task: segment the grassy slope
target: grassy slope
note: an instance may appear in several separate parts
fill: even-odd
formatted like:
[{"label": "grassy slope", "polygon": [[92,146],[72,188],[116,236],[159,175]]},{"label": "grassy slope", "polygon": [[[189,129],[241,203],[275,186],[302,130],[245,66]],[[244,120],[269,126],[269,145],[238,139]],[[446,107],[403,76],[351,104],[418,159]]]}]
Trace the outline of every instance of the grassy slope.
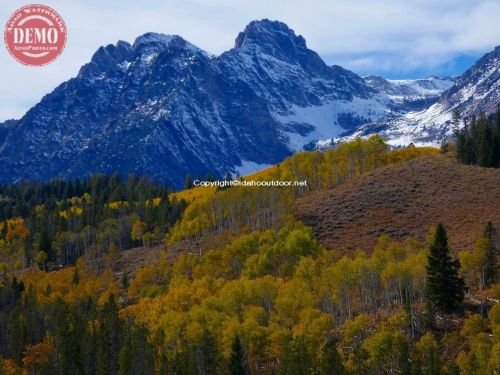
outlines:
[{"label": "grassy slope", "polygon": [[379,236],[384,233],[395,239],[402,239],[407,236],[412,236],[423,241],[429,228],[441,221],[446,225],[454,250],[469,249],[480,235],[487,221],[492,221],[496,228],[500,228],[500,169],[489,169],[459,164],[450,157],[441,155],[434,155],[414,159],[402,164],[391,165],[354,179],[327,191],[314,192],[299,199],[297,203],[297,216],[313,229],[319,241],[327,248],[348,251],[360,247],[368,250],[372,248]]}]

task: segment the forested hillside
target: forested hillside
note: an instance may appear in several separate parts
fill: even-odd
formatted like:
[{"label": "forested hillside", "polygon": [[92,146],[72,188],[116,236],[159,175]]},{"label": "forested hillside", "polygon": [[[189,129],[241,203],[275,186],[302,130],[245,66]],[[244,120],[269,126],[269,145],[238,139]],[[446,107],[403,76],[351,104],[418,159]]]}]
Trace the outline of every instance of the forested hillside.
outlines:
[{"label": "forested hillside", "polygon": [[79,257],[84,256],[89,264],[99,268],[105,254],[115,256],[122,250],[143,245],[150,246],[161,243],[165,234],[180,216],[185,206],[184,201],[170,200],[170,190],[145,179],[131,174],[125,182],[116,174],[112,176],[95,175],[83,180],[76,179],[71,181],[55,180],[45,183],[33,183],[27,182],[17,185],[8,185],[0,186],[0,269],[21,269],[38,264],[43,268],[47,267],[51,269],[75,263]]},{"label": "forested hillside", "polygon": [[[22,202],[21,187],[3,187],[3,201],[10,202],[3,220],[9,231],[13,226],[9,220],[19,220],[15,237],[4,229],[1,246],[10,251],[0,276],[0,367],[5,374],[356,374],[497,374],[500,370],[500,285],[498,281],[498,236],[496,223],[469,213],[482,229],[477,232],[464,225],[461,232],[472,240],[458,249],[453,239],[456,227],[437,220],[451,217],[456,206],[446,205],[450,215],[419,223],[426,237],[380,235],[370,246],[323,247],[324,235],[300,221],[300,202],[311,197],[318,202],[317,212],[333,202],[337,190],[357,197],[367,185],[359,182],[378,174],[395,183],[401,174],[386,173],[395,169],[435,168],[435,163],[454,163],[449,156],[438,155],[438,150],[414,148],[390,150],[380,137],[346,143],[328,151],[298,153],[282,163],[247,178],[256,179],[308,180],[308,187],[288,188],[196,188],[172,194],[155,185],[127,187],[131,181],[119,182],[123,195],[114,195],[110,178],[102,186],[107,193],[98,199],[100,188],[92,189],[92,178],[85,182],[87,188],[57,195],[53,207],[45,201],[54,195],[39,193],[24,212],[13,210]],[[11,264],[20,249],[41,249],[27,244],[35,226],[37,206],[44,205],[52,217],[60,218],[82,209],[74,227],[64,229],[79,234],[86,225],[95,226],[109,242],[98,242],[101,253],[96,257],[84,251],[75,264],[53,271],[47,263]],[[119,277],[112,269],[125,248],[148,243],[148,232],[164,239],[164,250],[158,258],[127,277]],[[124,246],[101,225],[108,220],[120,220],[113,207],[123,209],[121,219],[129,223]],[[93,220],[82,222],[88,207],[73,197],[84,199],[85,193],[92,197]],[[471,166],[452,170],[458,179],[470,169],[485,170]],[[57,250],[57,235],[49,229],[50,247]],[[369,229],[353,221],[361,238]],[[411,175],[396,183],[412,185]],[[415,218],[406,216],[409,228]]]}]

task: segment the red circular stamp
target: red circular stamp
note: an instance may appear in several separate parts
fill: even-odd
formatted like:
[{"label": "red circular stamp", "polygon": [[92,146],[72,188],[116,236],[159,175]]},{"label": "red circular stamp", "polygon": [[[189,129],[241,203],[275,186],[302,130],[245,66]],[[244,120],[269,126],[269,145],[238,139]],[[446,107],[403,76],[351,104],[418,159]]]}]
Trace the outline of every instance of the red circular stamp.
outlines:
[{"label": "red circular stamp", "polygon": [[6,24],[4,35],[5,44],[12,57],[21,63],[30,66],[44,66],[54,61],[62,52],[66,44],[67,32],[66,26],[61,16],[54,10],[48,6],[37,4],[25,6],[15,11]]}]

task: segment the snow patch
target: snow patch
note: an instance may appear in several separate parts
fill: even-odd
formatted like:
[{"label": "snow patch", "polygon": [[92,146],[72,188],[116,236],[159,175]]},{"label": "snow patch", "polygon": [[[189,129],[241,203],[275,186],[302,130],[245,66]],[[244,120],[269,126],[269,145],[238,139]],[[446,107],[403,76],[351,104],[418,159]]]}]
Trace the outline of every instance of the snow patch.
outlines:
[{"label": "snow patch", "polygon": [[[283,124],[285,129],[284,134],[289,138],[289,145],[292,150],[300,150],[309,143],[323,139],[337,137],[347,130],[339,124],[339,115],[345,114],[363,118],[367,122],[374,121],[381,118],[389,112],[388,108],[378,100],[374,99],[363,99],[355,97],[352,101],[330,101],[320,106],[301,107],[296,105],[292,106],[288,114],[285,115],[274,113],[273,116],[277,121]],[[294,129],[299,125],[304,125],[313,127],[315,129],[304,135]]]}]

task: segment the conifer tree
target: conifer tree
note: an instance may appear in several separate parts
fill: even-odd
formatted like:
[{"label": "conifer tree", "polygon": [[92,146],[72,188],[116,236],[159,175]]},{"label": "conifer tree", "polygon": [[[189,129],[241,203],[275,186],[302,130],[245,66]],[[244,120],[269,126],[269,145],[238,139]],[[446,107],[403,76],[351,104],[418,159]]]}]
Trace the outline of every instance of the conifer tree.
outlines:
[{"label": "conifer tree", "polygon": [[184,188],[185,190],[189,190],[189,189],[193,188],[193,179],[191,175],[187,175],[185,179]]},{"label": "conifer tree", "polygon": [[342,358],[337,351],[335,341],[329,339],[323,347],[321,352],[319,373],[322,375],[343,375],[348,374],[342,362]]},{"label": "conifer tree", "polygon": [[200,341],[195,349],[195,353],[196,373],[199,374],[209,375],[213,374],[214,375],[218,374],[218,370],[220,358],[218,350],[217,343],[213,335],[207,330],[205,330],[202,336]]},{"label": "conifer tree", "polygon": [[247,365],[246,358],[243,346],[240,339],[237,334],[234,339],[232,344],[230,360],[229,365],[229,373],[232,375],[245,375],[249,374],[249,370]]},{"label": "conifer tree", "polygon": [[493,222],[488,222],[485,227],[483,234],[483,239],[484,237],[486,247],[484,269],[484,287],[490,287],[496,281],[497,273],[497,264],[496,259],[498,250],[495,242],[496,240],[496,231],[492,223]]},{"label": "conifer tree", "polygon": [[38,245],[39,250],[47,253],[49,261],[53,261],[55,259],[54,255],[52,251],[51,241],[49,237],[48,233],[46,229],[43,229],[40,234]]},{"label": "conifer tree", "polygon": [[312,365],[312,359],[304,339],[301,337],[294,339],[294,340],[286,351],[285,356],[282,363],[281,373],[288,375],[299,375],[310,374]]},{"label": "conifer tree", "polygon": [[426,285],[426,295],[427,301],[431,308],[438,311],[446,313],[451,313],[457,310],[461,307],[464,296],[464,280],[459,276],[460,262],[452,258],[451,251],[448,242],[448,237],[444,225],[440,222],[436,228],[432,243],[430,244],[428,259]]}]

